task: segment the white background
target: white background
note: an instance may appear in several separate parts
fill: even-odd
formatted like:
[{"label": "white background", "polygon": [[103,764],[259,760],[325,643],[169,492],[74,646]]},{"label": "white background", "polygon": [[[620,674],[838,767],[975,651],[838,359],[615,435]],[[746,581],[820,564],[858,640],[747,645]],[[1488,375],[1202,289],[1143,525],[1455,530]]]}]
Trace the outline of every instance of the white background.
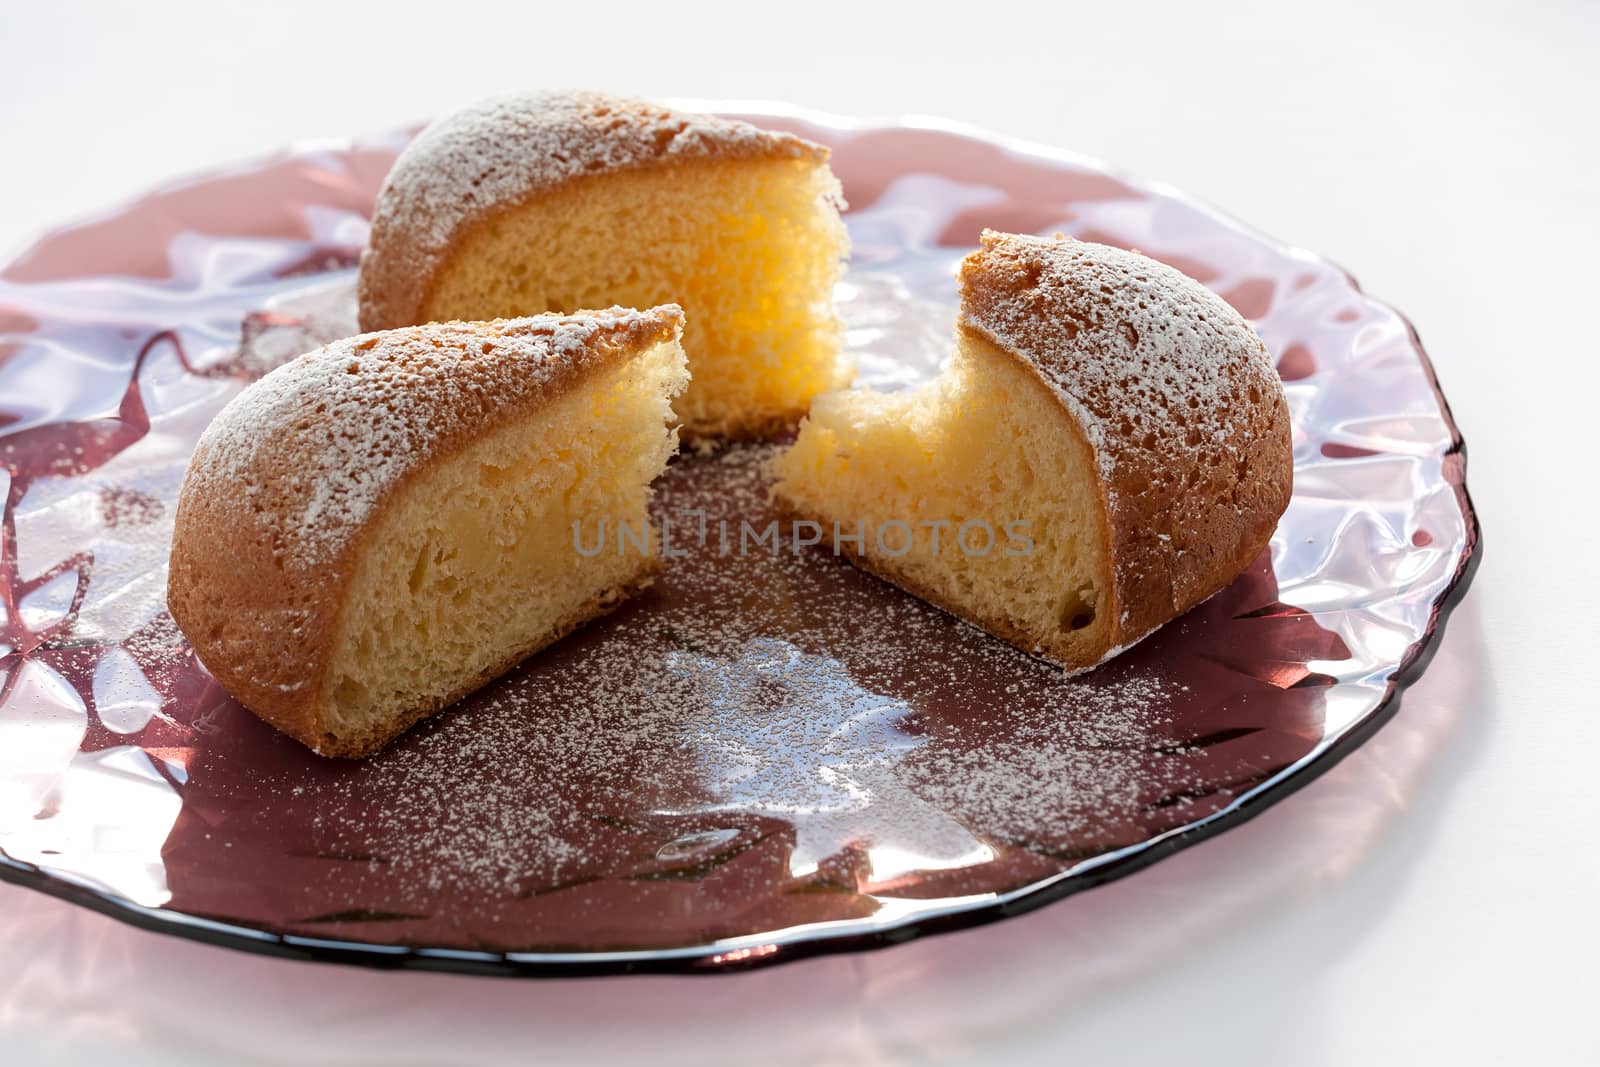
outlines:
[{"label": "white background", "polygon": [[1596,659],[1595,430],[1600,11],[1596,3],[1408,4],[1349,0],[1293,10],[1286,4],[886,4],[542,4],[443,2],[52,5],[7,2],[0,9],[0,248],[15,252],[40,229],[102,209],[172,176],[301,139],[381,131],[503,90],[544,85],[594,87],[656,96],[766,98],[862,116],[925,112],[1075,149],[1177,185],[1286,240],[1326,253],[1412,317],[1427,344],[1470,446],[1470,485],[1486,527],[1487,559],[1430,672],[1380,738],[1321,781],[1246,827],[1128,880],[1000,925],[881,951],[724,978],[525,982],[378,973],[265,960],[144,934],[16,888],[0,887],[0,1060],[30,1061],[403,1063],[647,1056],[661,1062],[966,1060],[1025,1063],[1350,1063],[1591,1062],[1600,792],[1600,699],[1588,675]]}]

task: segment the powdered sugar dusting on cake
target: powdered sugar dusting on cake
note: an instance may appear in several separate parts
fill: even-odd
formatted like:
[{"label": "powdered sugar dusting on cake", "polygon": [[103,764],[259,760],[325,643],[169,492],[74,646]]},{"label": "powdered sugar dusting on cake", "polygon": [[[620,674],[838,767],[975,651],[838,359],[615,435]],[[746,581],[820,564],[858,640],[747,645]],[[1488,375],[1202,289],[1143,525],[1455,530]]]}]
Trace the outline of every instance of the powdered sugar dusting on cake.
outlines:
[{"label": "powdered sugar dusting on cake", "polygon": [[1264,547],[1288,501],[1293,474],[1290,428],[1282,387],[1264,345],[1244,319],[1225,301],[1180,272],[1136,253],[1087,242],[985,232],[980,250],[968,256],[963,264],[961,327],[1013,354],[1037,372],[1078,424],[1095,456],[1103,495],[1115,586],[1111,608],[1118,613],[1117,643],[1125,645],[1192,606],[1237,574]]},{"label": "powdered sugar dusting on cake", "polygon": [[1238,414],[1246,413],[1242,393],[1252,384],[1275,383],[1275,373],[1264,345],[1237,312],[1209,290],[1177,270],[1133,252],[1085,241],[992,233],[983,234],[983,247],[963,263],[963,323],[1030,361],[1078,420],[1095,451],[1102,475],[1111,479],[1127,454],[1167,449],[1176,433],[1190,447],[1237,451]]},{"label": "powdered sugar dusting on cake", "polygon": [[[487,99],[427,126],[398,158],[377,198],[370,246],[362,261],[363,323],[386,323],[419,303],[421,289],[458,233],[474,221],[579,177],[693,160],[782,158],[827,160],[827,148],[790,134],[763,130],[741,121],[677,112],[639,100],[584,91],[544,91]],[[376,313],[369,304],[381,295],[390,312]]]},{"label": "powdered sugar dusting on cake", "polygon": [[346,338],[299,357],[251,385],[225,407],[198,442],[185,483],[185,494],[203,494],[261,527],[282,558],[310,568],[331,561],[368,519],[384,495],[430,459],[488,429],[510,413],[527,410],[560,393],[590,369],[673,335],[682,325],[681,311],[670,305],[642,312],[622,308],[483,323],[443,323]]}]

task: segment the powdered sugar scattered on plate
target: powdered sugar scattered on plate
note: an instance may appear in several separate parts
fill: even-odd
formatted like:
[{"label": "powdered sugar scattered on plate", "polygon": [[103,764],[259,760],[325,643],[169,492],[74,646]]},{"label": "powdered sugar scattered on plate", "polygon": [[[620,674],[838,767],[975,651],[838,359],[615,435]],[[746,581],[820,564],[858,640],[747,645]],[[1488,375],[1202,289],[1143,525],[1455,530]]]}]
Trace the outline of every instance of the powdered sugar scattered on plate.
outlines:
[{"label": "powdered sugar scattered on plate", "polygon": [[[1175,688],[1149,672],[1093,681],[1077,680],[865,575],[817,549],[737,552],[737,524],[770,522],[763,468],[773,449],[757,445],[677,462],[662,481],[655,508],[679,557],[643,600],[552,648],[506,679],[334,780],[313,786],[319,848],[374,856],[367,873],[414,903],[441,889],[480,891],[485,908],[641,863],[638,853],[732,855],[779,834],[788,844],[766,876],[800,881],[836,878],[842,861],[869,883],[884,883],[914,870],[960,869],[1006,848],[1070,847],[1092,828],[1136,818],[1149,802],[1150,763],[1188,758],[1166,740]],[[723,556],[719,529],[733,523],[729,554]]]}]

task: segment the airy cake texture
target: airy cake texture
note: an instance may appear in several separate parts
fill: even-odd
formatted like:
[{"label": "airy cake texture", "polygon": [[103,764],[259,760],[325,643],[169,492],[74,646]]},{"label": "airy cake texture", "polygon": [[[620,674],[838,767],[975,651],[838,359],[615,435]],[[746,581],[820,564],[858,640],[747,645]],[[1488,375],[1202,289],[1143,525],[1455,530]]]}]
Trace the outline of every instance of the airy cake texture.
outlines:
[{"label": "airy cake texture", "polygon": [[481,323],[450,323],[361,335],[301,356],[248,388],[219,414],[198,444],[179,497],[168,594],[171,612],[205,665],[232,695],[267,721],[325,755],[362,756],[648,584],[657,566],[647,513],[650,485],[677,448],[671,401],[687,382],[679,308],[666,306],[643,312],[620,309]]},{"label": "airy cake texture", "polygon": [[1227,585],[1264,549],[1289,499],[1292,477],[1290,426],[1281,384],[1259,338],[1231,307],[1189,277],[1138,254],[1090,243],[987,232],[962,267],[962,309],[952,361],[938,379],[914,391],[888,395],[859,389],[818,398],[795,443],[775,460],[776,496],[793,514],[821,523],[838,548],[863,566],[1018,646],[1077,671],[1094,666]]},{"label": "airy cake texture", "polygon": [[454,319],[479,319],[613,304],[642,307],[670,301],[684,306],[692,382],[675,406],[689,437],[756,438],[795,425],[817,393],[849,384],[831,295],[849,245],[839,212],[844,203],[824,146],[731,120],[681,114],[642,102],[592,93],[536,93],[487,101],[431,125],[401,155],[379,194],[359,282],[361,325],[368,330]]}]

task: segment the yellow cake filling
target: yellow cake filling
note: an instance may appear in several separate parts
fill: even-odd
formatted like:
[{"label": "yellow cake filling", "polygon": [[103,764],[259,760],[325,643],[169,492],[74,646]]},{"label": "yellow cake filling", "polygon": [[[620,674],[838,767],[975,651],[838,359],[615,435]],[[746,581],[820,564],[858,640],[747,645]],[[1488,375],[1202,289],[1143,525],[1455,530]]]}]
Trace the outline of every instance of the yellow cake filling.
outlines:
[{"label": "yellow cake filling", "polygon": [[677,447],[670,400],[686,383],[685,356],[678,342],[666,342],[589,380],[533,415],[495,430],[453,456],[437,462],[400,488],[373,527],[346,597],[328,681],[338,734],[389,721],[394,709],[432,705],[457,696],[606,608],[652,571],[655,546],[647,512],[650,487]]},{"label": "yellow cake filling", "polygon": [[799,420],[816,394],[848,385],[850,370],[840,355],[840,328],[832,307],[832,288],[840,276],[848,239],[832,200],[839,187],[825,164],[786,159],[754,161],[699,161],[579,179],[522,206],[504,212],[462,236],[420,311],[422,321],[471,320],[608,306],[647,307],[674,301],[686,309],[685,345],[693,380],[675,407],[690,435],[757,437]]},{"label": "yellow cake filling", "polygon": [[860,542],[840,541],[841,548],[878,573],[982,626],[1059,659],[1072,660],[1074,651],[1096,646],[1111,624],[1104,508],[1092,451],[1059,400],[1031,369],[978,336],[962,331],[949,366],[937,379],[915,390],[891,394],[858,389],[819,397],[793,446],[775,460],[776,494],[796,515],[822,523],[824,547],[834,542],[835,532],[864,534]]}]

